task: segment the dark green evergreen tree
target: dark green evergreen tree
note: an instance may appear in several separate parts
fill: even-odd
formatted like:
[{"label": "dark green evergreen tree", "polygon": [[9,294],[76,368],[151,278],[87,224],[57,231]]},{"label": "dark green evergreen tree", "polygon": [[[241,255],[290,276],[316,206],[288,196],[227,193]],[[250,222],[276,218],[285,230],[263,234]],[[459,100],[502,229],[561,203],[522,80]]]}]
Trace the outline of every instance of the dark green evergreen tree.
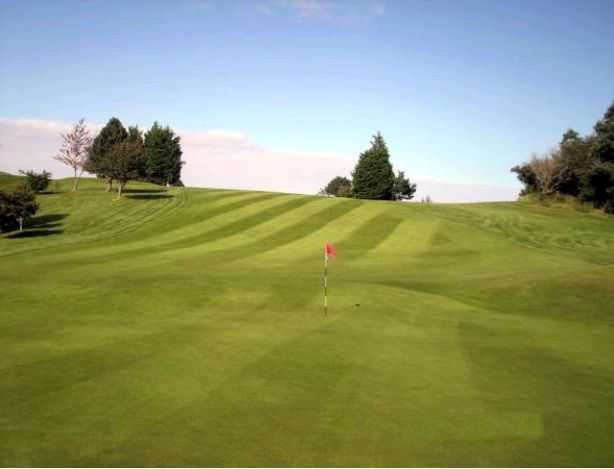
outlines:
[{"label": "dark green evergreen tree", "polygon": [[134,144],[134,145],[131,151],[134,152],[138,149],[140,153],[137,158],[138,162],[138,166],[137,171],[138,175],[138,179],[147,180],[147,160],[145,152],[144,143],[143,132],[136,126],[130,126],[128,129],[128,135],[126,141]]},{"label": "dark green evergreen tree", "polygon": [[145,169],[147,180],[154,183],[164,185],[179,185],[180,181],[182,164],[181,158],[182,154],[180,139],[168,126],[163,128],[155,121],[150,130],[144,134],[144,147],[146,159],[146,165]]},{"label": "dark green evergreen tree", "polygon": [[397,175],[394,180],[393,191],[393,196],[395,200],[411,200],[416,192],[416,184],[410,183],[409,179],[405,177],[404,171],[398,171]]},{"label": "dark green evergreen tree", "polygon": [[124,141],[128,137],[128,133],[119,119],[112,117],[101,130],[95,138],[89,152],[85,170],[107,180],[107,191],[111,190],[113,178],[110,174],[109,162],[107,160],[110,151],[113,146]]},{"label": "dark green evergreen tree", "polygon": [[137,143],[143,145],[144,143],[143,137],[143,133],[139,128],[138,126],[129,126],[128,128],[126,140],[129,141]]},{"label": "dark green evergreen tree", "polygon": [[359,160],[353,172],[352,189],[354,197],[364,199],[370,199],[389,200],[393,198],[394,175],[390,161],[388,149],[381,134],[378,132],[373,138],[371,142],[371,147],[360,155]]}]

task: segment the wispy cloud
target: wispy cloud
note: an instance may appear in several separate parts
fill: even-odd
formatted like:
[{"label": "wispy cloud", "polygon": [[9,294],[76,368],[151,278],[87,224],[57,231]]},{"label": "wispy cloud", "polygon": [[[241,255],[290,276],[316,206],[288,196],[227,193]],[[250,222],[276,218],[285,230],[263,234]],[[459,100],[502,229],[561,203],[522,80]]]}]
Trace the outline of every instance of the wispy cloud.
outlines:
[{"label": "wispy cloud", "polygon": [[370,5],[371,10],[371,13],[375,16],[383,16],[386,12],[386,10],[384,4],[380,2],[375,2]]},{"label": "wispy cloud", "polygon": [[368,0],[347,2],[343,2],[331,0],[261,0],[256,3],[256,8],[259,12],[270,15],[281,13],[289,14],[299,18],[308,19],[333,20],[344,22],[354,22],[382,16],[386,13],[384,2],[376,0]]},{"label": "wispy cloud", "polygon": [[[259,144],[243,133],[229,130],[208,130],[190,131],[176,130],[182,139],[183,157],[186,163],[182,177],[185,184],[190,186],[262,190],[314,194],[334,176],[349,176],[355,163],[354,157],[321,153],[308,153],[292,150],[278,151]],[[70,123],[50,120],[16,119],[0,119],[0,170],[15,173],[20,169],[50,170],[56,178],[70,176],[71,170],[52,159],[61,144],[60,134],[72,128]],[[417,200],[429,194],[436,202],[464,202],[514,200],[517,195],[517,188],[418,180]],[[93,133],[102,127],[98,124],[88,124]]]}]

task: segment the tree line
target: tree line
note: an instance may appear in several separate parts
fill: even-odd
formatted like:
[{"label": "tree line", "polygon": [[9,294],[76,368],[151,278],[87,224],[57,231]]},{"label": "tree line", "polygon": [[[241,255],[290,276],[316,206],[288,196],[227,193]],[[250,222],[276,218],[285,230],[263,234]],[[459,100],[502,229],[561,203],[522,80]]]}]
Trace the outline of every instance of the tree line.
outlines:
[{"label": "tree line", "polygon": [[[82,119],[74,124],[69,132],[61,134],[62,141],[59,152],[52,158],[72,168],[74,178],[73,191],[78,191],[81,177],[85,170],[106,181],[107,192],[111,190],[115,181],[119,198],[129,180],[138,180],[166,186],[181,186],[182,150],[179,138],[169,126],[163,127],[155,121],[150,130],[143,132],[136,126],[125,128],[119,119],[112,117],[107,124],[93,137]],[[50,172],[20,171],[24,177],[24,183],[14,191],[0,191],[0,233],[17,229],[22,230],[25,222],[35,214],[38,208],[35,193],[45,191],[50,181],[51,176]]]},{"label": "tree line", "polygon": [[408,200],[412,199],[416,190],[416,184],[410,182],[403,171],[398,171],[395,176],[390,159],[388,148],[382,136],[379,132],[372,137],[370,148],[360,154],[359,159],[353,171],[351,180],[345,177],[338,176],[332,179],[320,193],[340,197],[350,197],[362,199],[383,200]]},{"label": "tree line", "polygon": [[107,192],[111,190],[115,181],[119,198],[129,180],[138,180],[161,185],[174,186],[181,185],[182,152],[180,139],[169,126],[163,127],[156,121],[148,131],[144,132],[136,126],[131,126],[126,129],[118,118],[113,117],[107,123],[93,138],[82,120],[75,124],[70,132],[62,135],[62,144],[58,154],[53,158],[73,168],[74,178],[73,191],[78,191],[80,177],[85,170],[106,181]]},{"label": "tree line", "polygon": [[597,208],[601,208],[607,213],[614,213],[614,101],[602,117],[594,126],[594,132],[582,137],[576,130],[570,129],[563,134],[561,142],[545,154],[532,154],[528,161],[511,169],[524,185],[521,195],[536,194],[543,196],[551,196],[555,194],[561,194],[573,197],[582,202],[590,203]]}]

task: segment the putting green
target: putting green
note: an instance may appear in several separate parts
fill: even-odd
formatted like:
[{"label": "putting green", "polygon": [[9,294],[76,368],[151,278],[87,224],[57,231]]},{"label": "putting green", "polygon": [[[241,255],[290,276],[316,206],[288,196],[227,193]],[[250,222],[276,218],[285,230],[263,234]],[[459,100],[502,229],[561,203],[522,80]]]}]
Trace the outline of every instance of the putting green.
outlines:
[{"label": "putting green", "polygon": [[[74,466],[610,466],[614,464],[611,430],[614,423],[614,217],[528,203],[429,205],[363,201],[251,192],[195,189],[163,189],[132,183],[125,199],[118,201],[94,180],[84,180],[80,193],[69,193],[70,180],[51,184],[55,193],[40,196],[41,210],[23,236],[2,235],[0,246],[0,466]],[[323,244],[331,241],[339,255],[329,266],[329,316],[324,318],[321,303]],[[9,185],[13,179],[3,175],[0,184]]]}]

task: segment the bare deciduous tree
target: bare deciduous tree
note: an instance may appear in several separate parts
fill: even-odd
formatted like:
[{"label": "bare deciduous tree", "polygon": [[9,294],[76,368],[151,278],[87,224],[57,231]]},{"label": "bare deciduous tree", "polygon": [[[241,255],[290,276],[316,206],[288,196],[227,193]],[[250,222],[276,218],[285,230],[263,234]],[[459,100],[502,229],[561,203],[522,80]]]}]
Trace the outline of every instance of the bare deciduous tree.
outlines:
[{"label": "bare deciduous tree", "polygon": [[84,123],[84,119],[80,119],[73,127],[72,131],[65,134],[61,134],[63,142],[58,154],[54,159],[72,168],[74,172],[74,180],[73,191],[77,191],[80,179],[84,169],[88,151],[92,144],[93,139]]},{"label": "bare deciduous tree", "polygon": [[555,180],[559,166],[560,155],[558,149],[554,148],[547,153],[541,156],[534,153],[531,157],[529,164],[533,171],[537,180],[539,190],[544,194],[552,194],[555,190]]}]

